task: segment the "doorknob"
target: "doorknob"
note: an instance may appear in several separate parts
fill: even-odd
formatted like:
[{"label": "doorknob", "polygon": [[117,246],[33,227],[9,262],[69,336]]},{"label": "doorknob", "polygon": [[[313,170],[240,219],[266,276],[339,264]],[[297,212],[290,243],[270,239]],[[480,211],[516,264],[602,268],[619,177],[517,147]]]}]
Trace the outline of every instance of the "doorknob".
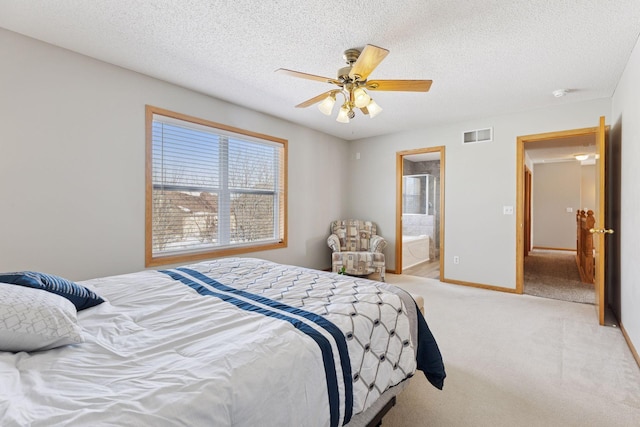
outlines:
[{"label": "doorknob", "polygon": [[588,231],[592,234],[598,233],[601,234],[613,234],[615,230],[611,229],[598,229],[592,228]]}]

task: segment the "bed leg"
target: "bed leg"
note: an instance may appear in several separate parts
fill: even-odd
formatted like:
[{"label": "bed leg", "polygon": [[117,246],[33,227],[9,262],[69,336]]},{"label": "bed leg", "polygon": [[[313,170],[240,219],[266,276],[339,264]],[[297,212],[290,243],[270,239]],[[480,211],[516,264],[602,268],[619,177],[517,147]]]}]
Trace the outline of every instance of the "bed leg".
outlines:
[{"label": "bed leg", "polygon": [[382,427],[382,420],[384,416],[396,403],[396,396],[393,396],[374,417],[367,425],[367,427]]}]

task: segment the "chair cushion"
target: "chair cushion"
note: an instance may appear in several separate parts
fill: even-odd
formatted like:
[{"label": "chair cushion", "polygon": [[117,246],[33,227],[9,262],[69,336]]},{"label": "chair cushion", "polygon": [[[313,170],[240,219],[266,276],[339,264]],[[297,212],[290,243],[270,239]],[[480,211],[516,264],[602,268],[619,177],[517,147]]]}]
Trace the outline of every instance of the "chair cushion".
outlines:
[{"label": "chair cushion", "polygon": [[348,220],[340,220],[332,222],[331,227],[331,233],[337,235],[340,242],[341,251],[370,251],[370,238],[376,234],[376,225],[370,221],[356,220],[350,219]]},{"label": "chair cushion", "polygon": [[367,275],[375,272],[379,272],[385,268],[385,256],[381,253],[344,251],[346,252],[334,252],[332,255],[332,262],[333,270],[336,271],[340,269],[336,267],[345,267],[345,273],[352,275]]}]

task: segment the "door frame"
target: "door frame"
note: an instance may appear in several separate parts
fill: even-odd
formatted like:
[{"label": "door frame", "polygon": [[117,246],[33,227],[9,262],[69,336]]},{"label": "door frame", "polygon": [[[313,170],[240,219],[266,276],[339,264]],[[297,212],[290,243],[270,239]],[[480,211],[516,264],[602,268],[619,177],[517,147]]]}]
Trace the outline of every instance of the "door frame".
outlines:
[{"label": "door frame", "polygon": [[[593,135],[597,137],[604,122],[602,117],[600,126],[585,128],[528,135],[517,137],[516,183],[517,194],[516,197],[516,293],[522,294],[524,290],[524,251],[525,249],[524,228],[525,191],[524,186],[524,171],[525,167],[524,148],[525,144],[532,144],[536,142],[572,137],[576,136]],[[604,294],[604,285],[600,286],[601,290],[596,282],[595,288],[597,309],[599,313],[599,318],[601,325],[603,322],[603,315],[605,307],[605,301],[599,301],[598,294]],[[596,184],[601,192],[600,197],[605,198],[604,174]],[[604,211],[598,214],[604,221]],[[607,141],[603,141],[603,146]]]},{"label": "door frame", "polygon": [[407,150],[396,152],[396,233],[395,256],[395,274],[402,274],[402,210],[403,172],[403,161],[405,156],[419,154],[439,152],[440,156],[440,182],[439,187],[440,191],[439,200],[440,205],[439,218],[439,232],[440,236],[439,243],[439,261],[440,279],[444,280],[444,259],[445,247],[444,243],[445,197],[445,146],[432,147]]},{"label": "door frame", "polygon": [[607,136],[610,128],[605,124],[605,117],[601,116],[599,120],[599,126],[597,127],[596,138],[597,155],[596,160],[596,184],[598,189],[596,192],[596,202],[598,210],[594,229],[591,231],[594,239],[595,264],[594,269],[595,276],[596,308],[600,326],[605,324],[605,314],[607,303],[606,296],[605,265],[605,261],[607,257],[605,246],[605,241],[606,233],[615,231],[606,229],[607,214],[606,179],[606,171],[605,167],[607,159],[606,155],[607,149]]},{"label": "door frame", "polygon": [[531,226],[532,204],[531,205],[532,197],[532,171],[524,164],[524,190],[523,221],[524,239],[523,256],[527,257],[531,249]]}]

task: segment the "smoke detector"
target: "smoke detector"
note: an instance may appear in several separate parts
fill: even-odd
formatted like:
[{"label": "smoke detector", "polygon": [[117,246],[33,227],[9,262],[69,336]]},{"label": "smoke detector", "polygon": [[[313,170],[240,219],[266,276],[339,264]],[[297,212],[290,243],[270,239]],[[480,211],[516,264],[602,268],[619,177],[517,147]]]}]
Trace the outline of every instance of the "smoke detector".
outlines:
[{"label": "smoke detector", "polygon": [[568,92],[568,90],[566,89],[558,89],[552,92],[552,94],[556,97],[561,97],[565,96]]}]

